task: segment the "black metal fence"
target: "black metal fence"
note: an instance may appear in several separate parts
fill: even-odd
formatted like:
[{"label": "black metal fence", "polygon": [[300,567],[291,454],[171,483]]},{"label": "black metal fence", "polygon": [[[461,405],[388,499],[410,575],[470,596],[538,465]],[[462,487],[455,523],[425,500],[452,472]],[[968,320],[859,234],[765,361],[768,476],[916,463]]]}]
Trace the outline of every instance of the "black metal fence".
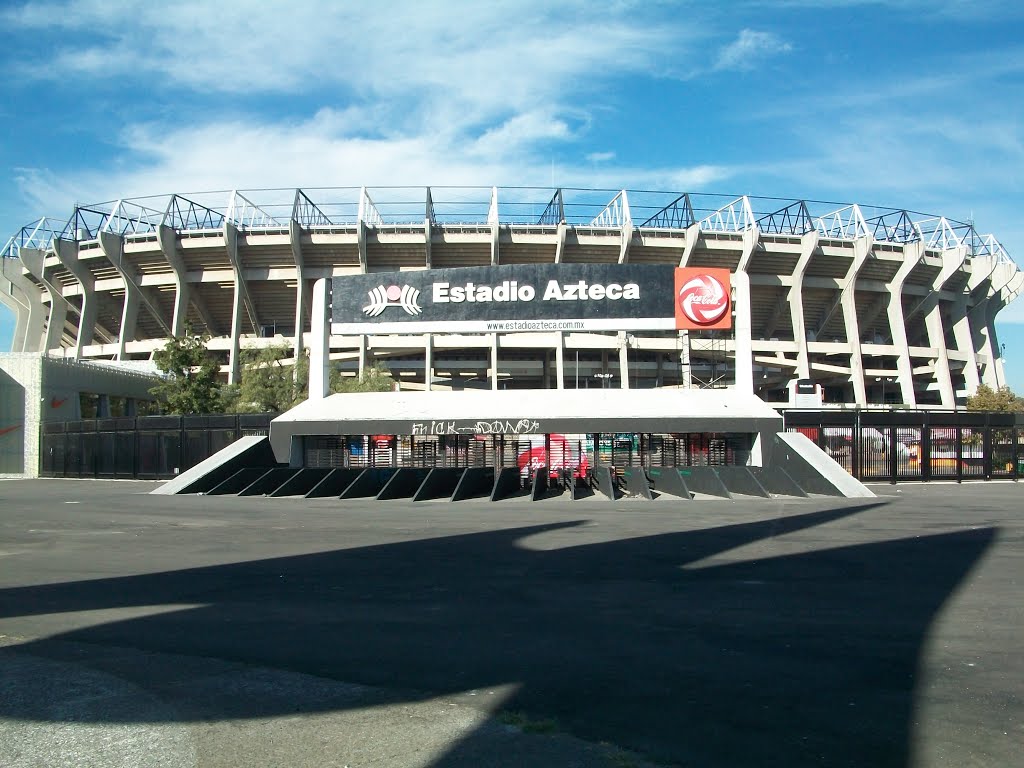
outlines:
[{"label": "black metal fence", "polygon": [[1004,413],[903,411],[818,411],[789,410],[782,412],[786,431],[803,433],[828,453],[857,479],[864,481],[913,481],[1018,478],[1024,475],[1024,415]]},{"label": "black metal fence", "polygon": [[277,414],[228,414],[199,416],[150,416],[131,418],[91,419],[79,421],[47,423],[43,425],[40,474],[45,477],[168,479],[197,464],[244,435],[268,435],[270,421]]},{"label": "black metal fence", "polygon": [[[1024,415],[1002,413],[903,411],[824,411],[784,410],[784,429],[803,433],[861,481],[912,481],[1017,478],[1024,476]],[[306,466],[374,465],[441,466],[512,466],[522,457],[541,450],[550,462],[552,451],[573,452],[578,463],[585,455],[590,465],[639,466],[678,466],[745,463],[750,447],[735,435],[590,435],[588,440],[548,444],[517,440],[476,439],[468,436],[446,441],[437,439],[416,441],[404,436],[358,436],[358,450],[344,437],[310,439],[306,445]],[[169,479],[204,460],[244,435],[268,435],[270,421],[277,414],[235,414],[196,416],[153,416],[44,423],[41,450],[41,476],[53,477]]]}]

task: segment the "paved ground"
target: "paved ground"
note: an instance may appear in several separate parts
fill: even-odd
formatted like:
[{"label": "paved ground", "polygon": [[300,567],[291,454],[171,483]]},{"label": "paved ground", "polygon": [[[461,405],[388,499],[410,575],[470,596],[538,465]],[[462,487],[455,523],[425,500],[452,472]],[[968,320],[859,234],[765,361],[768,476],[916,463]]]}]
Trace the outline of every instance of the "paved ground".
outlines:
[{"label": "paved ground", "polygon": [[622,766],[654,764],[696,766],[1002,766],[1020,764],[1024,682],[1022,582],[1024,575],[1024,484],[877,486],[878,502],[813,500],[686,503],[667,501],[422,504],[148,496],[149,482],[0,481],[0,765],[181,766]]}]

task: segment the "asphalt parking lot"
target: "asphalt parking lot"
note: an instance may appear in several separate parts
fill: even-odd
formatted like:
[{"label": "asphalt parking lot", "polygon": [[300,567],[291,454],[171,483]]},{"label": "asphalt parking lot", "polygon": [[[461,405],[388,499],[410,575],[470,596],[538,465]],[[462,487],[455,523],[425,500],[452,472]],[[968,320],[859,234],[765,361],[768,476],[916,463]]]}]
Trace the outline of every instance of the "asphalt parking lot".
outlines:
[{"label": "asphalt parking lot", "polygon": [[878,486],[879,499],[722,501],[438,503],[150,496],[154,483],[57,480],[0,480],[0,765],[391,766],[549,765],[584,766],[1005,766],[1019,764],[1024,735],[1024,603],[1024,484],[996,483]]}]

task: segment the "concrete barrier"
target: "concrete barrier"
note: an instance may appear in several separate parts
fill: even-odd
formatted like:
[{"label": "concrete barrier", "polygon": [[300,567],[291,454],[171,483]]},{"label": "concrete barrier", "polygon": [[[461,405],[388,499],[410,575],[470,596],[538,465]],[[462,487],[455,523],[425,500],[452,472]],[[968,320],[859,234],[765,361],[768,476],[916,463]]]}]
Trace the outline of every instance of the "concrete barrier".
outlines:
[{"label": "concrete barrier", "polygon": [[404,467],[398,469],[376,495],[376,500],[390,500],[414,497],[427,476],[432,470],[428,468],[410,467]]},{"label": "concrete barrier", "polygon": [[679,473],[687,488],[694,493],[728,499],[732,496],[717,474],[714,467],[704,466],[702,467],[684,467],[678,468]]},{"label": "concrete barrier", "polygon": [[628,495],[641,498],[648,500],[652,500],[650,481],[648,479],[643,468],[639,467],[626,467],[622,473],[622,477],[624,492]]},{"label": "concrete barrier", "polygon": [[432,468],[413,497],[413,501],[422,501],[443,498],[450,500],[457,488],[466,470],[459,468]]},{"label": "concrete barrier", "polygon": [[293,496],[297,495],[307,497],[309,492],[321,482],[333,469],[327,468],[304,468],[289,479],[278,488],[268,495],[274,497]]},{"label": "concrete barrier", "polygon": [[614,501],[617,497],[617,489],[611,473],[612,467],[601,465],[592,468],[591,473],[591,483],[592,487],[596,487],[600,493],[610,500]]},{"label": "concrete barrier", "polygon": [[782,467],[770,467],[770,468],[751,466],[749,470],[758,481],[771,495],[784,495],[807,498],[807,494],[789,475]]},{"label": "concrete barrier", "polygon": [[306,498],[314,498],[339,497],[343,491],[347,489],[364,470],[357,468],[334,468],[320,482],[306,494]]},{"label": "concrete barrier", "polygon": [[166,495],[196,493],[209,493],[217,486],[242,469],[261,467],[268,468],[278,466],[267,436],[247,436],[239,439],[178,476],[150,492],[155,495]]},{"label": "concrete barrier", "polygon": [[546,465],[534,469],[533,478],[531,488],[531,500],[538,501],[546,495],[550,487],[549,471]]},{"label": "concrete barrier", "polygon": [[654,491],[660,494],[666,494],[688,501],[692,500],[692,495],[678,469],[674,467],[652,467],[648,471]]},{"label": "concrete barrier", "polygon": [[492,492],[490,497],[490,501],[498,501],[518,494],[521,490],[520,472],[518,467],[504,467],[496,471],[496,475]]},{"label": "concrete barrier", "polygon": [[240,492],[238,496],[248,496],[269,495],[279,488],[301,470],[300,468],[277,467],[268,471]]},{"label": "concrete barrier", "polygon": [[457,501],[487,496],[491,494],[495,485],[495,467],[472,467],[465,470],[452,496],[452,501]]},{"label": "concrete barrier", "polygon": [[273,468],[261,467],[247,467],[235,471],[227,478],[206,492],[209,495],[231,495],[239,493],[263,475],[270,471]]},{"label": "concrete barrier", "polygon": [[338,496],[342,499],[371,497],[376,497],[395,473],[398,468],[388,467],[365,468],[356,479]]},{"label": "concrete barrier", "polygon": [[726,487],[731,495],[736,494],[764,498],[770,498],[770,494],[754,476],[747,466],[720,466],[714,468],[720,479]]}]

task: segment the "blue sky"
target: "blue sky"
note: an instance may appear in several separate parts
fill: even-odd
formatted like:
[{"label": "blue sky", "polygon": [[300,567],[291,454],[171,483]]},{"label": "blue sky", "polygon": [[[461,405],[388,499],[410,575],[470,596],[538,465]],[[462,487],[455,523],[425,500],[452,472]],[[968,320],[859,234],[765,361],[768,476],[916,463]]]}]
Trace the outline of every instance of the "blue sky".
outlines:
[{"label": "blue sky", "polygon": [[[6,3],[0,13],[5,43],[0,50],[0,163],[8,181],[0,190],[0,229],[3,239],[40,215],[68,218],[73,204],[167,193],[238,188],[413,185],[584,186],[779,196],[889,206],[973,220],[980,232],[994,234],[1018,263],[1024,263],[1024,3],[994,0],[815,3],[805,0],[702,2],[464,2],[318,3],[295,0],[256,3],[179,1],[172,4],[88,0],[81,2]],[[1023,299],[1002,312],[998,326],[1011,387],[1024,393],[1024,304]],[[9,349],[13,318],[0,306],[0,349]]]}]

